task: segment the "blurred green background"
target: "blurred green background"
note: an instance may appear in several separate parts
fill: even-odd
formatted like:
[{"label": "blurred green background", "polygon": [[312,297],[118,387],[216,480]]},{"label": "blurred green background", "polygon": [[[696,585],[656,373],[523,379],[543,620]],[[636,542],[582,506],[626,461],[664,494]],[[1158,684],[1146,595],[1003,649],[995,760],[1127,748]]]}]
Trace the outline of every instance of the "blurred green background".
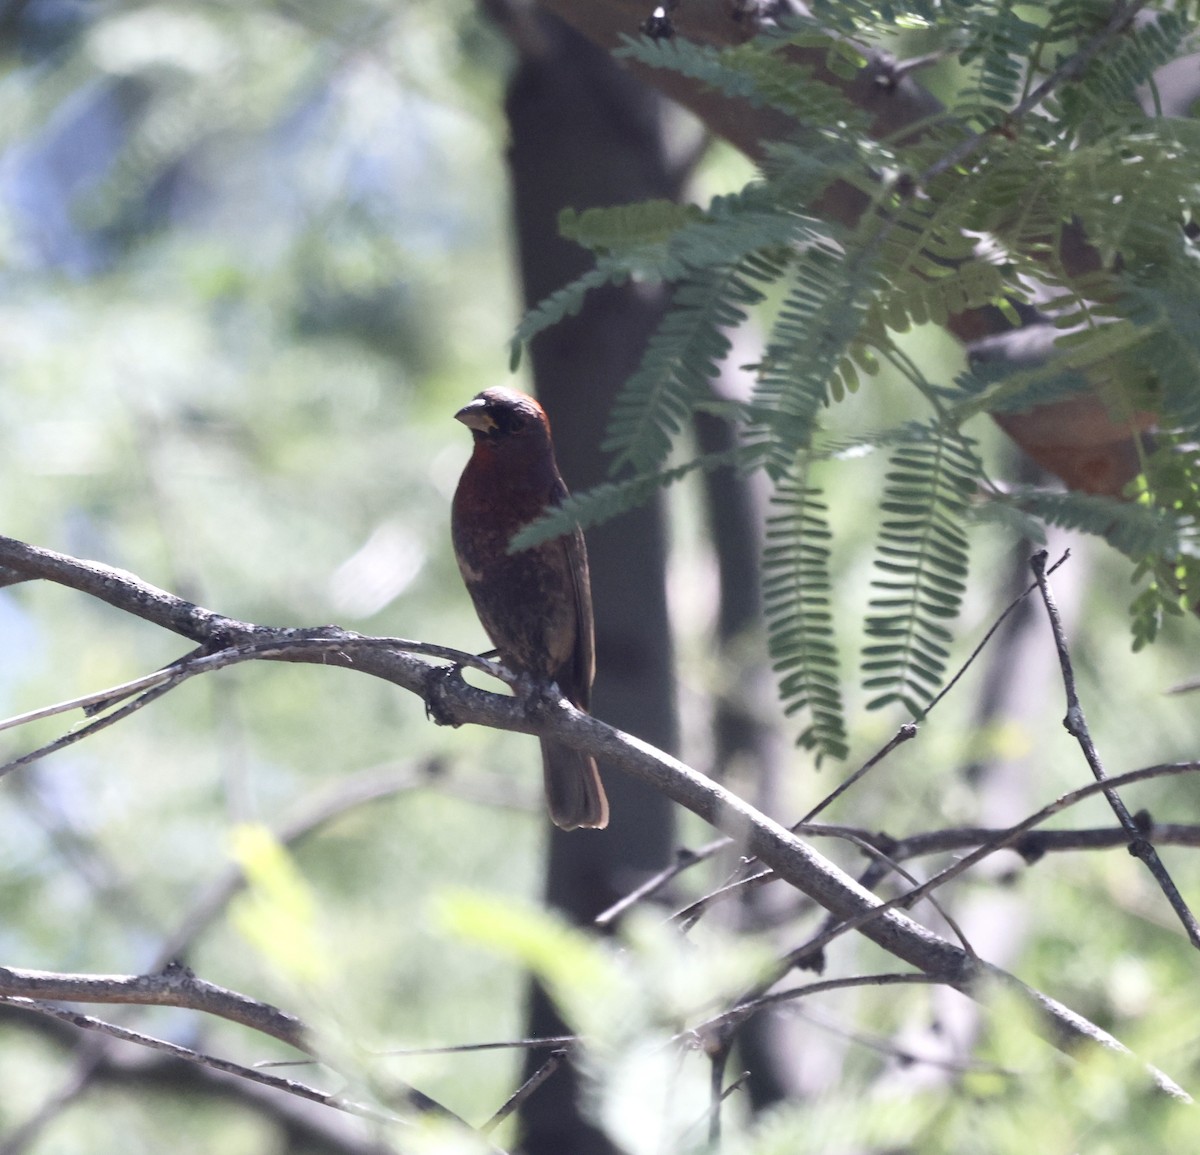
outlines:
[{"label": "blurred green background", "polygon": [[[219,612],[271,625],[325,624],[478,650],[484,642],[448,549],[448,502],[470,445],[450,415],[478,389],[509,378],[505,345],[521,309],[511,261],[502,101],[510,51],[466,0],[172,5],[35,0],[0,5],[0,522],[4,534],[119,567]],[[445,929],[438,896],[462,888],[521,898],[538,893],[544,830],[533,743],[521,737],[430,726],[418,700],[345,670],[249,664],[190,682],[140,714],[0,784],[0,964],[63,971],[137,973],[153,965],[213,881],[229,871],[240,824],[278,825],[362,776],[398,785],[387,797],[355,807],[294,847],[305,895],[267,938],[245,902],[201,930],[187,957],[200,976],[301,1013],[349,1050],[363,1086],[386,1102],[392,1077],[414,1083],[474,1122],[486,1118],[513,1089],[518,1062],[511,1053],[381,1058],[387,1049],[485,1041],[521,1034],[521,967]],[[1194,961],[1137,864],[1115,853],[1056,858],[1012,879],[958,884],[954,894],[1009,903],[980,917],[984,931],[1020,940],[1018,973],[1111,1028],[1152,1039],[1176,1079],[1196,1064],[1196,1040],[1164,1027],[1194,1014]],[[71,1094],[75,1057],[52,1035],[10,1012],[0,1027],[0,1152],[111,1152],[230,1152],[293,1150],[282,1123],[253,1105],[110,1076]],[[982,732],[973,723],[977,670],[925,728],[831,818],[893,833],[982,819],[965,765],[990,758],[1023,767],[1023,793],[983,815],[1009,821],[1086,779],[1052,676],[1018,725]],[[1163,697],[1166,687],[1200,672],[1194,623],[1172,624],[1165,641],[1136,659],[1129,654],[1127,564],[1080,543],[1062,578],[1088,712],[1112,773],[1196,753],[1196,699]],[[12,715],[144,674],[187,650],[183,642],[60,587],[29,585],[0,591],[0,714]],[[741,676],[712,662],[711,561],[692,489],[670,496],[684,754],[703,768],[713,699]],[[877,492],[883,460],[829,465],[835,518],[844,531],[837,592],[858,608],[867,596],[874,525],[862,495]],[[244,1062],[285,1053],[239,1029],[181,1012],[110,1012],[104,1016]],[[1004,605],[1019,542],[995,528],[984,533],[960,638],[962,657]],[[928,996],[908,990],[859,995],[831,1005],[880,1034],[900,1030]],[[794,818],[836,782],[837,767],[815,776],[797,752],[779,812]],[[838,410],[847,427],[905,417],[885,378]],[[905,719],[887,712],[866,716],[851,697],[853,758],[864,759]],[[961,354],[940,334],[924,330],[908,341],[931,375],[949,378]],[[879,1072],[857,1051],[827,1086],[832,1114]],[[1149,788],[1155,817],[1190,820],[1195,789],[1186,778]],[[744,180],[746,165],[718,148],[699,174],[698,198]],[[0,750],[8,758],[62,732],[62,717],[4,734]],[[1182,851],[1167,856],[1186,894],[1200,889],[1200,871]],[[952,1109],[924,1150],[959,1150]],[[974,432],[1002,472],[1007,451],[983,419]],[[666,965],[653,938],[631,948],[650,973]],[[1072,825],[1109,822],[1098,801],[1070,815]],[[66,1102],[30,1132],[19,1131],[59,1094]],[[762,661],[762,638],[752,637],[747,662]],[[684,882],[697,894],[721,871]],[[866,947],[836,948],[880,966]],[[709,836],[685,822],[685,841]]]}]

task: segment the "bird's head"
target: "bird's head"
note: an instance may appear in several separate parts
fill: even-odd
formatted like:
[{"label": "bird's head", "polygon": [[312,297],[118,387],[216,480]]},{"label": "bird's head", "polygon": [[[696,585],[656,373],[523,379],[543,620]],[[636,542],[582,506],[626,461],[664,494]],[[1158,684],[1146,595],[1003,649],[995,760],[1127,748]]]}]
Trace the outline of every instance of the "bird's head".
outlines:
[{"label": "bird's head", "polygon": [[455,418],[470,428],[477,444],[497,444],[515,441],[543,442],[549,438],[549,424],[545,412],[535,399],[519,391],[501,387],[495,387],[483,391],[455,414]]}]

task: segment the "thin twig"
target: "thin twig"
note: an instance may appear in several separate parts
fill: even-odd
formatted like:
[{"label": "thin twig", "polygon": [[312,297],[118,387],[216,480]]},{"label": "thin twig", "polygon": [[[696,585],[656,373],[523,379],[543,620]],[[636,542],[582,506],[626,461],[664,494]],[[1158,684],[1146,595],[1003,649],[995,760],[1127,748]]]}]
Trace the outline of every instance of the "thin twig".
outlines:
[{"label": "thin twig", "polygon": [[48,756],[120,721],[195,676],[245,662],[303,656],[311,660],[320,656],[336,654],[346,659],[363,650],[400,651],[446,659],[458,666],[471,666],[512,685],[520,680],[500,663],[445,646],[391,637],[367,637],[340,632],[335,637],[328,636],[328,627],[313,632],[291,631],[274,638],[260,638],[230,646],[213,653],[191,654],[152,674],[100,692],[14,717],[0,724],[2,730],[84,705],[90,713],[106,708],[148,686],[133,701],[72,730],[26,754],[0,765],[0,777]]},{"label": "thin twig", "polygon": [[[696,923],[712,906],[776,880],[778,876],[773,871],[764,870],[747,878],[739,879],[703,896],[671,917],[682,933],[688,933]],[[916,878],[901,866],[891,854],[880,847],[877,839],[861,837],[858,833],[847,828],[837,828],[836,836],[856,846],[866,855],[888,869],[877,873],[876,883],[890,872],[897,874],[913,886],[918,886]],[[977,957],[960,926],[932,895],[925,895],[931,904],[957,937],[964,950],[972,957]],[[831,833],[829,828],[797,824],[791,832],[808,836]],[[784,969],[790,969],[793,964],[789,962]]]},{"label": "thin twig", "polygon": [[558,1070],[567,1054],[567,1050],[555,1050],[547,1059],[479,1129],[482,1134],[488,1135],[505,1119],[515,1111]]},{"label": "thin twig", "polygon": [[[917,736],[919,728],[914,720],[902,726],[880,749],[828,794],[800,820],[788,828],[793,833],[812,833],[806,828],[810,822],[878,765],[899,746]],[[728,876],[723,884],[674,916],[687,929],[705,912],[710,902],[719,902],[746,887],[754,888],[770,880],[770,872],[746,873],[755,860],[748,857]],[[678,862],[643,885],[631,896],[605,911],[601,917],[609,921],[639,898],[655,892],[685,869],[729,846],[732,840],[717,840],[698,851],[690,852],[686,862]],[[1004,622],[1028,596],[1038,589],[1037,582],[1031,582],[998,616],[950,680],[925,708],[925,718],[961,679],[979,657]],[[1070,553],[1066,550],[1047,572],[1052,573],[1068,560]],[[954,922],[941,912],[952,927]]]},{"label": "thin twig", "polygon": [[708,1122],[710,1133],[713,1112],[734,1094],[743,1089],[752,1076],[753,1072],[747,1070],[742,1072],[738,1077],[726,1085],[720,1091],[718,1101],[713,1104],[697,1119],[687,1126],[680,1132],[677,1142],[680,1149],[690,1148],[691,1144],[689,1141],[692,1134],[699,1131],[704,1124]]},{"label": "thin twig", "polygon": [[824,1031],[907,1065],[918,1064],[960,1074],[974,1072],[985,1073],[1011,1079],[1019,1077],[1020,1072],[991,1062],[965,1059],[950,1059],[920,1053],[877,1035],[846,1028],[834,1023],[811,1008],[794,1007],[792,1013]]},{"label": "thin twig", "polygon": [[731,846],[732,838],[721,837],[697,849],[680,848],[676,851],[675,860],[671,865],[657,872],[594,918],[593,925],[602,928],[607,927],[632,906],[651,897],[692,866]]},{"label": "thin twig", "polygon": [[1193,946],[1200,950],[1200,925],[1186,903],[1154,847],[1111,784],[1089,730],[1082,704],[1079,697],[1063,623],[1047,579],[1046,568],[1047,553],[1043,550],[1034,554],[1031,564],[1048,615],[1061,670],[1067,702],[1067,712],[1063,722],[1065,729],[1076,739],[1097,782],[1104,786],[1103,793],[1118,820],[1130,837],[1129,853],[1143,861],[1179,918]]},{"label": "thin twig", "polygon": [[[995,620],[971,653],[953,676],[925,708],[926,716],[953,688],[976,660],[1005,621],[1038,587],[1037,581],[1031,583],[1018,595],[1009,604]],[[1055,563],[1046,570],[1047,576],[1053,573],[1071,557],[1069,550],[1065,550]]]},{"label": "thin twig", "polygon": [[697,1036],[702,1039],[711,1034],[723,1036],[733,1027],[740,1027],[755,1014],[783,1003],[834,990],[863,987],[899,985],[934,985],[934,980],[920,972],[906,973],[888,973],[852,976],[835,979],[819,980],[801,986],[754,996],[741,1001],[729,1010],[717,1015],[690,1029],[686,1034]]},{"label": "thin twig", "polygon": [[709,1051],[710,1069],[710,1107],[708,1115],[708,1143],[713,1150],[718,1149],[721,1138],[721,1107],[726,1097],[723,1091],[725,1073],[730,1051],[729,1039],[723,1039],[720,1043]]},{"label": "thin twig", "polygon": [[[855,836],[865,842],[877,845],[896,861],[975,848],[1002,835],[1004,830],[994,827],[954,827],[920,833],[896,839],[886,835],[856,827],[815,825],[805,830],[808,837],[840,837]],[[1031,865],[1046,854],[1085,850],[1102,850],[1128,846],[1128,833],[1120,827],[1032,830],[1008,846]],[[1143,833],[1159,845],[1170,845],[1200,848],[1200,825],[1157,823],[1145,811],[1133,815]]]},{"label": "thin twig", "polygon": [[183,680],[177,676],[172,676],[166,681],[155,686],[121,708],[83,725],[36,749],[0,765],[0,778],[15,770],[33,763],[47,756],[76,743],[126,718],[167,693]]},{"label": "thin twig", "polygon": [[789,828],[794,832],[810,822],[897,748],[905,742],[914,739],[918,733],[918,726],[913,722],[908,722],[901,726],[895,735],[878,751],[828,794],[797,823]]},{"label": "thin twig", "polygon": [[[559,1036],[440,1046],[378,1050],[361,1050],[372,1057],[413,1057],[446,1054],[469,1053],[496,1050],[523,1049],[531,1050],[553,1048],[565,1051],[579,1042],[578,1036],[565,1035]],[[256,1068],[272,1068],[307,1065],[313,1063],[311,1059],[297,1060],[273,1060],[256,1063]]]},{"label": "thin twig", "polygon": [[836,938],[850,931],[863,927],[886,910],[908,907],[917,900],[963,873],[987,857],[1018,842],[1021,836],[1060,812],[1103,791],[1106,787],[1119,787],[1160,777],[1200,771],[1200,762],[1186,762],[1155,765],[1110,778],[1107,783],[1091,783],[1063,795],[1020,822],[1002,831],[972,852],[959,859],[914,889],[901,894],[868,911],[845,920],[790,952],[787,957],[795,963],[821,950]]},{"label": "thin twig", "polygon": [[0,731],[15,728],[37,720],[78,709],[85,709],[100,704],[107,704],[120,700],[137,692],[151,688],[171,679],[175,675],[169,667],[106,689],[16,715],[0,721]]},{"label": "thin twig", "polygon": [[199,978],[187,967],[173,965],[156,974],[132,975],[69,974],[0,967],[0,994],[6,998],[52,999],[69,1002],[170,1006],[202,1011],[243,1025],[304,1051],[312,1050],[307,1030],[299,1019],[275,1007]]},{"label": "thin twig", "polygon": [[380,1122],[405,1123],[401,1117],[295,1081],[272,1075],[137,1031],[37,999],[0,994],[0,1003],[54,1019],[84,1030],[96,1031],[109,1037],[139,1045],[179,1059],[280,1090],[297,1097]]},{"label": "thin twig", "polygon": [[483,1051],[521,1049],[531,1050],[553,1048],[564,1053],[579,1042],[578,1036],[572,1035],[555,1036],[431,1047],[391,1049],[379,1052],[368,1052],[382,1056],[394,1057],[468,1053]]},{"label": "thin twig", "polygon": [[[957,946],[896,910],[895,906],[920,896],[921,887],[893,903],[883,903],[830,861],[729,790],[654,747],[583,712],[559,696],[544,692],[510,697],[470,687],[457,673],[444,674],[430,659],[392,649],[361,647],[350,653],[344,651],[285,653],[274,660],[311,662],[350,668],[388,681],[421,696],[441,724],[474,724],[550,738],[597,757],[614,771],[627,772],[719,829],[791,884],[850,925],[862,925],[864,934],[895,957],[973,996],[982,997],[983,983],[990,978],[1005,982],[1031,1008],[1053,1042],[1064,1050],[1086,1044],[1131,1057],[1129,1051],[1107,1032],[1042,993],[1031,990],[1003,970],[971,958]],[[160,590],[125,572],[79,560],[0,536],[0,566],[77,589],[133,615],[212,647],[279,637],[280,631],[225,617]],[[1176,1098],[1186,1098],[1181,1089],[1161,1072],[1142,1064],[1161,1091]],[[330,635],[345,637],[336,627]]]},{"label": "thin twig", "polygon": [[[1128,29],[1148,0],[1114,3],[1114,13],[1107,25],[1086,44],[1062,63],[1007,114],[1005,124],[1012,125],[1040,105],[1062,84],[1077,77],[1097,55]],[[969,158],[988,139],[989,133],[977,132],[967,137],[922,172],[917,182],[922,187],[939,175]]]}]

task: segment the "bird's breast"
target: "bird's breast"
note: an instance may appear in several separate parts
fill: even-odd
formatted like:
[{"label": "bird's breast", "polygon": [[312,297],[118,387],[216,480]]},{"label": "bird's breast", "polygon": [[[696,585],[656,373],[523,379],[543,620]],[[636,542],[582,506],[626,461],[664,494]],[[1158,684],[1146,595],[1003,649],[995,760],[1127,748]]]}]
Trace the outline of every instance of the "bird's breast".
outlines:
[{"label": "bird's breast", "polygon": [[516,484],[501,470],[489,468],[486,457],[481,464],[475,455],[464,472],[454,499],[452,518],[452,537],[459,568],[484,628],[505,661],[521,672],[558,679],[574,654],[579,627],[571,558],[563,538],[512,554],[508,549],[513,536],[543,513],[555,493],[551,484],[533,487]]}]

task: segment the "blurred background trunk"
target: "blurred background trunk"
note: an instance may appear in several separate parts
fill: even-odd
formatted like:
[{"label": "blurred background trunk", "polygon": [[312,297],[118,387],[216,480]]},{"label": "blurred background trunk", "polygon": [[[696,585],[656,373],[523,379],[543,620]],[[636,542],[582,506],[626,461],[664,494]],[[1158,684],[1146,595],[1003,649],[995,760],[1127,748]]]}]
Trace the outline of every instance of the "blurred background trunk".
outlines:
[{"label": "blurred background trunk", "polygon": [[[509,156],[519,266],[526,305],[532,306],[590,266],[590,253],[557,235],[558,211],[677,196],[685,173],[669,162],[664,144],[662,99],[616,67],[608,56],[552,17],[528,15],[507,28],[521,55],[505,104],[512,135]],[[597,677],[592,705],[596,715],[668,751],[677,748],[673,663],[665,584],[666,541],[660,500],[589,531],[588,544],[596,615]],[[550,415],[561,472],[572,491],[590,487],[605,479],[606,460],[599,447],[614,397],[637,364],[665,305],[663,291],[626,285],[595,292],[581,315],[565,320],[534,340],[530,351],[536,392]],[[605,832],[551,832],[545,889],[548,902],[575,922],[586,923],[647,874],[663,868],[672,853],[673,823],[669,802],[647,787],[618,775],[604,774],[613,819]],[[607,1140],[579,1115],[575,1074],[566,1065],[523,1108],[524,1150],[532,1155],[586,1155],[613,1150]],[[527,1030],[533,1036],[556,1035],[565,1030],[543,992],[533,988]],[[543,1053],[531,1052],[529,1074],[545,1059]]]}]

